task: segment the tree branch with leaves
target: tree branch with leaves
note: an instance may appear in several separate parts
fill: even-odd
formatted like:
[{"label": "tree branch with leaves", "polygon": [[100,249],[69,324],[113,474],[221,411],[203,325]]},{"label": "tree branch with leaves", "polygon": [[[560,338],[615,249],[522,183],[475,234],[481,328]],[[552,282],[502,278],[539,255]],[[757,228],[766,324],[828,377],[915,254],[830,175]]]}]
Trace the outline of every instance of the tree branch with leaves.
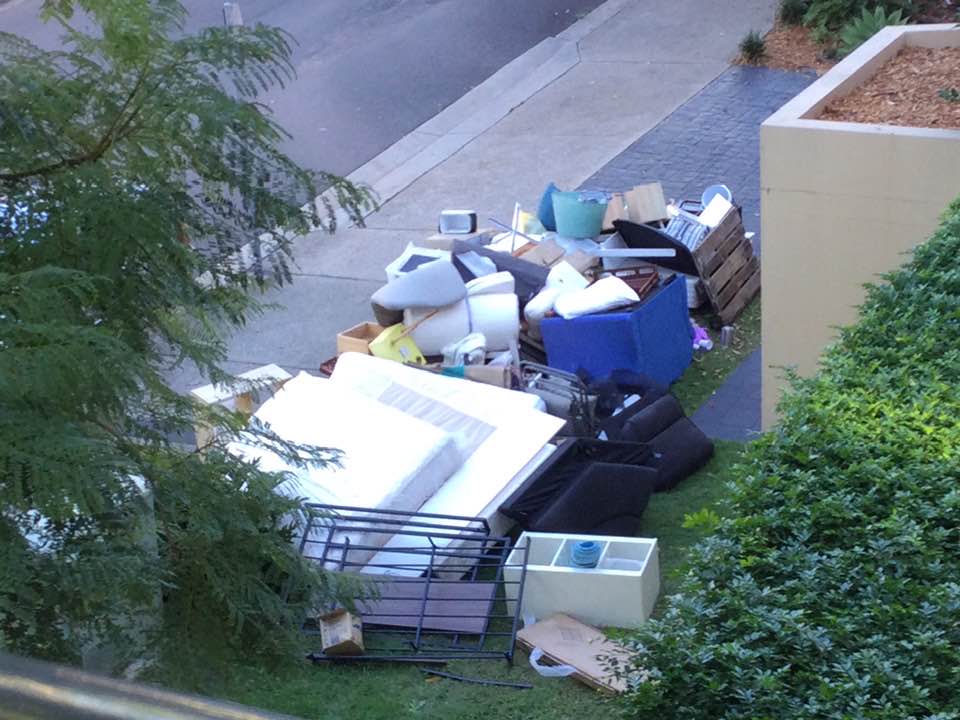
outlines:
[{"label": "tree branch with leaves", "polygon": [[[275,27],[209,28],[195,35],[183,34],[183,6],[170,0],[47,0],[43,18],[63,26],[63,50],[48,52],[6,32],[0,37],[0,647],[40,656],[77,659],[88,644],[123,637],[131,655],[143,657],[148,646],[166,667],[194,671],[243,654],[287,655],[297,638],[298,622],[314,603],[335,594],[330,578],[301,560],[290,542],[307,507],[275,490],[287,477],[265,471],[226,452],[230,439],[254,437],[299,466],[337,461],[330,449],[297,447],[223,408],[204,408],[172,390],[165,379],[173,366],[190,361],[212,382],[234,382],[224,370],[225,334],[262,310],[257,292],[290,280],[295,242],[314,229],[334,230],[338,206],[357,223],[375,203],[369,191],[333,175],[304,170],[278,148],[287,135],[257,100],[263,92],[292,78],[291,37]],[[273,252],[252,273],[235,265],[239,249],[268,237]],[[201,424],[217,428],[216,441],[201,455],[177,442]],[[82,31],[75,12],[94,26]],[[320,187],[331,189],[319,203]]]}]

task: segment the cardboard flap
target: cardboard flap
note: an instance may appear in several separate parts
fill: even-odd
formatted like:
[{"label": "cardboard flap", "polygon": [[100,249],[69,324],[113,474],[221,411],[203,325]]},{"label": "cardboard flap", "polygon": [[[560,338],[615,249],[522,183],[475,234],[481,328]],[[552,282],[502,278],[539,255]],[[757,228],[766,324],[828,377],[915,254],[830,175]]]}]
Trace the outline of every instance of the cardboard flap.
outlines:
[{"label": "cardboard flap", "polygon": [[624,692],[627,688],[626,680],[613,675],[605,658],[614,658],[625,663],[631,656],[627,649],[604,636],[600,630],[580,622],[567,615],[558,613],[544,620],[524,628],[517,633],[517,641],[527,652],[538,646],[547,658],[556,664],[569,665],[577,669],[573,676],[591,687],[611,693]]},{"label": "cardboard flap", "polygon": [[638,185],[625,193],[625,197],[628,215],[626,219],[636,223],[648,223],[666,219],[668,215],[664,193],[660,182],[654,182],[643,185]]}]

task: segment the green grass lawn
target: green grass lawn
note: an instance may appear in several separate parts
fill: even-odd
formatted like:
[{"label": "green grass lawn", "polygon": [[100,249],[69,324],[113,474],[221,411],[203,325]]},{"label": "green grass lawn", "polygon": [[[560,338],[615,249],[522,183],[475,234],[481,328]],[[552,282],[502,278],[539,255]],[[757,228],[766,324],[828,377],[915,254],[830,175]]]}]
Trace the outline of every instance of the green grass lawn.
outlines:
[{"label": "green grass lawn", "polygon": [[[528,666],[525,653],[518,651],[513,668],[503,661],[458,661],[449,663],[445,671],[466,676],[533,683],[532,691],[472,685],[444,679],[429,679],[414,667],[389,665],[351,666],[313,666],[305,662],[274,670],[243,666],[228,669],[229,679],[216,695],[248,705],[305,718],[383,720],[405,717],[444,720],[511,720],[610,718],[621,716],[620,704],[570,679],[543,679]],[[654,495],[644,515],[639,535],[660,540],[661,597],[674,591],[688,548],[704,534],[704,530],[683,528],[684,516],[715,504],[725,494],[725,484],[743,448],[740,443],[716,442],[716,455],[706,467],[670,492]],[[710,396],[739,362],[760,344],[760,302],[758,298],[738,320],[735,339],[730,347],[699,355],[673,390],[689,414]]]},{"label": "green grass lawn", "polygon": [[[528,667],[526,655],[519,651],[512,668],[503,661],[459,661],[449,663],[445,671],[467,676],[533,683],[532,691],[472,685],[444,679],[430,680],[414,667],[385,665],[328,667],[299,664],[272,671],[243,667],[231,668],[229,679],[218,695],[247,705],[307,718],[383,720],[406,717],[445,720],[505,720],[570,719],[619,717],[620,704],[570,679],[543,679]],[[655,495],[645,513],[640,535],[659,538],[661,569],[661,596],[676,587],[676,570],[682,565],[687,549],[702,535],[702,531],[682,528],[684,515],[712,505],[722,496],[730,467],[743,449],[739,443],[718,442],[716,455],[709,465],[672,491]]]},{"label": "green grass lawn", "polygon": [[[708,352],[696,352],[693,362],[678,382],[671,389],[687,413],[691,414],[720,387],[723,381],[737,366],[744,359],[760,345],[761,298],[757,296],[737,320],[735,324],[734,341],[726,348],[720,348],[719,343],[720,333],[708,330],[714,342],[714,349]],[[699,324],[706,326],[707,318],[694,315]]]},{"label": "green grass lawn", "polygon": [[677,572],[683,565],[688,549],[706,533],[701,529],[688,529],[683,527],[684,516],[704,508],[712,508],[726,494],[725,485],[730,479],[732,467],[736,464],[745,446],[741,443],[716,440],[715,445],[715,454],[711,462],[698,473],[681,483],[672,491],[654,495],[644,513],[639,535],[658,538],[660,547],[661,585],[661,596],[673,593],[678,583]]}]

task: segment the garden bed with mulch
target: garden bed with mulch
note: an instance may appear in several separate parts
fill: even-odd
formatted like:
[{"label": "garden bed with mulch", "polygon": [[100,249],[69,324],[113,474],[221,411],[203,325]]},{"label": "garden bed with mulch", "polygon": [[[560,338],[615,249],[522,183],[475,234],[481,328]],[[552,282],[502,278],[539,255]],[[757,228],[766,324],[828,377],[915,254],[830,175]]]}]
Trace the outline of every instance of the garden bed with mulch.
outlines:
[{"label": "garden bed with mulch", "polygon": [[810,30],[806,27],[779,24],[764,37],[765,52],[761,62],[763,66],[793,71],[811,69],[821,75],[835,65],[837,60],[826,57],[824,47],[813,40]]},{"label": "garden bed with mulch", "polygon": [[829,104],[819,119],[839,121],[918,127],[960,129],[960,48],[929,48],[909,47],[904,49],[888,62],[867,82],[848,95]]}]

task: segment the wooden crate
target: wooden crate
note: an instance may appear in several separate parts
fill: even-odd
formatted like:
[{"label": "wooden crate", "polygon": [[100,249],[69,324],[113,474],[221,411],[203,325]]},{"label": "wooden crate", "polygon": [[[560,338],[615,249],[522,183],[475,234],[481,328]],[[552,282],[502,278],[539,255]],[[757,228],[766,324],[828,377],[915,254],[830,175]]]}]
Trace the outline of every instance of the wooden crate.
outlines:
[{"label": "wooden crate", "polygon": [[363,354],[370,354],[369,345],[374,340],[384,331],[384,327],[374,322],[364,322],[338,333],[336,340],[338,356],[348,352],[357,352]]},{"label": "wooden crate", "polygon": [[692,254],[709,301],[723,324],[730,324],[736,319],[760,290],[760,260],[754,255],[752,243],[746,238],[739,209],[734,208],[727,214],[716,228],[710,232],[701,244]]}]

